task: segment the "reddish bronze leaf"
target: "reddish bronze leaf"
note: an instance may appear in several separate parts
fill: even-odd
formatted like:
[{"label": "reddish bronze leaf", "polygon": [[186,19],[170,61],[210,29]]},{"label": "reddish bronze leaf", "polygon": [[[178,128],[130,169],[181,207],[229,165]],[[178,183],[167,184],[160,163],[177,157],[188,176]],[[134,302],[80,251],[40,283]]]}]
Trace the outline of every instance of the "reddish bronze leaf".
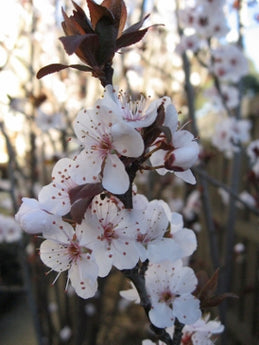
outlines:
[{"label": "reddish bronze leaf", "polygon": [[94,39],[98,40],[98,36],[95,34],[87,34],[83,35],[78,35],[64,36],[59,38],[63,45],[68,55],[70,55],[76,52],[80,46],[83,43],[89,46],[90,44],[90,47],[93,43]]},{"label": "reddish bronze leaf", "polygon": [[145,21],[150,15],[149,13],[148,15],[147,15],[144,17],[138,22],[132,25],[128,28],[125,31],[124,29],[124,34],[132,33],[133,32],[137,31],[141,28]]},{"label": "reddish bronze leaf", "polygon": [[201,289],[199,294],[199,298],[201,299],[206,298],[210,295],[215,292],[218,282],[219,271],[219,267],[214,273],[211,278],[208,279],[206,283]]},{"label": "reddish bronze leaf", "polygon": [[53,63],[55,64],[52,64],[45,66],[38,71],[36,75],[37,78],[39,79],[49,74],[51,74],[60,71],[69,67],[68,65],[61,64],[57,63]]},{"label": "reddish bronze leaf", "polygon": [[115,21],[114,23],[116,27],[117,35],[115,36],[119,37],[121,34],[126,23],[127,16],[127,12],[126,7],[124,1],[120,0],[105,0],[100,4],[103,6],[109,9],[112,13],[114,17]]},{"label": "reddish bronze leaf", "polygon": [[217,306],[221,303],[227,298],[233,298],[237,299],[239,298],[236,294],[232,293],[223,293],[225,294],[216,295],[201,301],[201,309],[209,308]]},{"label": "reddish bronze leaf", "polygon": [[45,66],[38,71],[36,75],[37,78],[39,79],[49,74],[51,74],[57,72],[58,72],[67,68],[73,68],[81,71],[90,72],[94,70],[88,66],[86,66],[78,64],[66,65],[57,63],[53,63],[55,64],[52,64]]},{"label": "reddish bronze leaf", "polygon": [[148,30],[148,28],[145,29],[128,33],[124,33],[117,39],[116,44],[116,50],[120,49],[121,48],[129,46],[138,42],[142,39]]},{"label": "reddish bronze leaf", "polygon": [[85,213],[92,200],[96,195],[100,194],[103,190],[101,183],[96,183],[94,184],[87,184],[80,186],[78,186],[69,191],[69,193],[71,204],[71,218],[79,224],[81,224],[82,221]]},{"label": "reddish bronze leaf", "polygon": [[101,5],[96,4],[93,0],[87,0],[87,2],[90,14],[91,21],[93,29],[95,29],[96,25],[98,22],[102,17],[106,17],[109,18],[111,23],[114,22],[114,17],[111,11],[107,8]]}]

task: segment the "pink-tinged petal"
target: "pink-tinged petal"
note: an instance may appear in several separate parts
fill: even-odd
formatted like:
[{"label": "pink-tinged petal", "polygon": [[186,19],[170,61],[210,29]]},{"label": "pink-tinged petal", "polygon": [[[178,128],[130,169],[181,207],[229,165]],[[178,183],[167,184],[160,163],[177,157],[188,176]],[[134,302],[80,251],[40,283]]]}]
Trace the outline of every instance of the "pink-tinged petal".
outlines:
[{"label": "pink-tinged petal", "polygon": [[193,254],[197,247],[197,240],[195,234],[192,230],[185,228],[179,231],[178,231],[173,235],[174,239],[181,248],[182,248],[183,252],[183,256],[189,256]]},{"label": "pink-tinged petal", "polygon": [[102,163],[102,159],[99,157],[97,152],[93,152],[84,150],[80,152],[80,153],[76,158],[70,173],[71,173],[71,178],[78,184],[91,183],[95,183],[100,182],[99,174],[101,171]]},{"label": "pink-tinged petal", "polygon": [[88,254],[84,254],[78,261],[73,263],[69,271],[69,278],[73,287],[78,295],[83,298],[89,298],[94,296],[97,290],[97,286],[98,266],[90,257],[90,255],[88,259]]},{"label": "pink-tinged petal", "polygon": [[174,275],[171,281],[171,289],[177,294],[181,294],[190,293],[194,291],[197,285],[197,279],[192,269],[188,267],[182,267],[181,270],[177,270]]},{"label": "pink-tinged petal", "polygon": [[52,183],[48,185],[43,187],[40,192],[38,197],[41,204],[44,209],[52,213],[57,215],[62,216],[70,212],[71,206],[70,199],[68,193],[65,191],[63,191],[55,186],[54,187]]},{"label": "pink-tinged petal", "polygon": [[112,126],[111,130],[111,134],[113,139],[113,147],[122,155],[128,157],[138,157],[143,153],[144,149],[144,144],[143,140],[141,136],[138,131],[123,122],[119,122]]},{"label": "pink-tinged petal", "polygon": [[151,262],[155,263],[159,263],[163,261],[169,261],[174,262],[182,257],[183,257],[183,251],[181,247],[172,239],[168,238],[164,238],[158,242],[151,243],[148,247],[148,257]]},{"label": "pink-tinged petal", "polygon": [[196,184],[196,179],[190,169],[188,169],[182,172],[174,172],[175,175],[184,181],[188,183],[193,185]]},{"label": "pink-tinged petal", "polygon": [[104,188],[112,193],[117,194],[123,194],[128,190],[129,186],[129,177],[125,169],[124,165],[118,157],[117,155],[113,154],[109,154],[106,159],[105,164],[103,171],[103,176],[102,183]]},{"label": "pink-tinged petal", "polygon": [[41,244],[40,249],[40,257],[44,264],[49,267],[58,272],[62,272],[66,270],[70,267],[69,257],[66,246],[62,244],[52,240],[46,240]]},{"label": "pink-tinged petal", "polygon": [[181,296],[176,298],[174,302],[173,307],[174,314],[178,319],[181,322],[185,324],[192,324],[198,320],[201,316],[200,306],[200,302],[198,299],[191,295],[183,295]]},{"label": "pink-tinged petal", "polygon": [[163,328],[172,326],[174,322],[174,317],[171,309],[164,303],[158,303],[154,305],[153,306],[149,312],[149,317],[151,322],[156,326],[160,328]]}]

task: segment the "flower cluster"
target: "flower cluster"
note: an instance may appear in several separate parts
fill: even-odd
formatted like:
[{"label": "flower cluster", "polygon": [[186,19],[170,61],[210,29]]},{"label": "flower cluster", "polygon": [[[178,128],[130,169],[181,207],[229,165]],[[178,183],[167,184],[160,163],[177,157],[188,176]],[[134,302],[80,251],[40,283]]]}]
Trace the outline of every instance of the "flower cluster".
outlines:
[{"label": "flower cluster", "polygon": [[[203,319],[202,317],[193,324],[184,326],[182,339],[180,344],[183,345],[213,345],[215,340],[218,336],[220,334],[224,331],[224,326],[220,322],[216,320],[212,321],[209,321],[209,314]],[[143,340],[141,345],[150,345],[157,344],[150,340]],[[170,327],[168,330],[169,334],[174,333],[174,327]],[[158,345],[163,345],[164,343],[160,341]]]},{"label": "flower cluster", "polygon": [[184,8],[179,11],[180,23],[182,27],[190,29],[194,29],[196,33],[200,38],[205,39],[212,37],[224,37],[229,30],[226,20],[222,5],[225,0],[215,1],[201,0],[197,0],[193,6]]},{"label": "flower cluster", "polygon": [[232,117],[231,118],[227,118],[218,122],[215,128],[215,132],[212,138],[212,144],[225,154],[227,158],[231,158],[235,152],[239,151],[240,145],[249,141],[250,137],[250,130],[251,124],[249,120],[237,120]]},{"label": "flower cluster", "polygon": [[236,46],[228,44],[230,45],[222,45],[220,46],[212,52],[214,63],[212,68],[214,73],[218,76],[219,79],[225,82],[230,82],[237,83],[242,77],[248,73],[248,62],[241,49]]},{"label": "flower cluster", "polygon": [[150,262],[146,275],[146,288],[152,305],[149,315],[151,321],[158,327],[167,327],[172,325],[176,317],[185,324],[191,324],[201,316],[198,299],[192,295],[198,282],[194,273],[189,267],[184,267],[181,259],[192,254],[197,247],[196,238],[193,231],[184,227],[182,216],[170,210],[169,206],[162,200],[148,201],[146,197],[133,191],[132,184],[137,171],[156,169],[161,175],[171,171],[186,182],[195,183],[195,179],[190,169],[198,158],[199,146],[190,132],[178,128],[178,115],[169,98],[165,97],[147,104],[143,96],[135,102],[122,92],[117,95],[112,86],[107,85],[103,98],[98,100],[93,108],[80,111],[74,122],[74,131],[81,145],[81,150],[73,159],[63,158],[56,163],[52,172],[52,182],[42,188],[37,199],[24,198],[16,219],[25,231],[32,234],[41,233],[45,239],[40,246],[40,257],[44,264],[58,273],[56,279],[64,271],[68,272],[67,288],[70,281],[77,294],[83,298],[93,297],[97,290],[97,278],[108,276],[113,266],[120,270],[132,269],[140,262]]}]

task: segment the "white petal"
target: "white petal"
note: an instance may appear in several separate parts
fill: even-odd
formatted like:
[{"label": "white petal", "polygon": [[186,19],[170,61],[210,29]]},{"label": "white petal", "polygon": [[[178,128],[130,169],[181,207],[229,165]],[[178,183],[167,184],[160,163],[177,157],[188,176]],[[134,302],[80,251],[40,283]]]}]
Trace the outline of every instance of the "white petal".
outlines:
[{"label": "white petal", "polygon": [[182,268],[176,271],[171,282],[171,288],[175,293],[180,294],[187,293],[191,293],[196,288],[197,284],[197,279],[195,275],[193,270],[189,267],[182,267]]},{"label": "white petal", "polygon": [[24,198],[22,200],[23,202],[19,210],[15,216],[15,220],[19,223],[23,230],[31,234],[42,233],[48,230],[49,227],[53,220],[56,220],[56,217],[48,213],[41,209],[40,203],[36,199]]},{"label": "white petal", "polygon": [[87,253],[81,259],[71,265],[69,272],[69,279],[71,280],[71,284],[75,290],[78,295],[83,298],[89,298],[95,295],[97,288],[97,283],[98,267],[96,263],[91,259],[87,259]]},{"label": "white petal", "polygon": [[149,317],[152,323],[156,326],[160,328],[171,327],[174,321],[174,317],[171,309],[164,303],[158,303],[154,305],[153,306],[149,312]]},{"label": "white petal", "polygon": [[196,179],[190,169],[189,169],[187,170],[186,170],[182,172],[174,172],[175,175],[184,181],[188,183],[193,185],[196,184]]},{"label": "white petal", "polygon": [[119,270],[126,269],[130,269],[134,267],[137,263],[139,259],[138,252],[134,243],[133,240],[127,239],[129,240],[120,239],[122,240],[114,240],[112,243],[111,247],[113,258],[113,265],[119,269]]},{"label": "white petal", "polygon": [[143,153],[144,149],[144,144],[143,140],[141,136],[138,131],[123,122],[119,122],[114,125],[113,125],[111,129],[111,133],[113,138],[113,147],[122,155],[128,157],[138,157]]},{"label": "white petal", "polygon": [[[165,157],[166,151],[164,150],[159,150],[155,152],[154,152],[150,158],[151,165],[154,167],[162,165],[164,165],[165,161]],[[159,173],[161,175],[165,175],[168,171],[168,170],[164,168],[159,168],[161,169],[156,169],[157,173]]]},{"label": "white petal", "polygon": [[172,212],[171,215],[171,233],[175,233],[176,232],[183,228],[183,219],[182,215],[176,212]]},{"label": "white petal", "polygon": [[51,183],[51,184],[44,186],[41,190],[38,197],[40,202],[40,203],[44,209],[52,213],[57,215],[62,216],[70,212],[71,206],[70,199],[67,191],[63,191]]},{"label": "white petal", "polygon": [[169,261],[174,262],[179,259],[183,257],[183,251],[181,247],[172,239],[168,238],[163,238],[162,240],[153,244],[151,243],[148,247],[148,258],[149,258],[151,262],[158,263],[164,261]]},{"label": "white petal", "polygon": [[46,240],[41,244],[40,249],[40,257],[44,264],[51,268],[55,271],[60,272],[67,270],[70,266],[69,257],[65,246],[59,243],[52,240]]},{"label": "white petal", "polygon": [[101,168],[103,161],[103,160],[98,154],[96,151],[88,151],[84,150],[80,152],[80,153],[76,158],[74,162],[73,166],[71,170],[71,176],[74,181],[78,184],[91,183],[96,183],[100,181],[99,174],[101,172]]},{"label": "white petal", "polygon": [[145,217],[148,224],[148,233],[150,238],[152,239],[159,238],[163,237],[163,236],[167,229],[168,225],[168,219],[163,206],[165,205],[159,201],[161,200],[153,200],[148,204],[146,209],[145,212]]},{"label": "white petal", "polygon": [[185,170],[191,167],[195,164],[198,159],[199,151],[199,147],[197,143],[193,142],[189,145],[183,146],[175,149],[172,154],[172,155],[174,159],[172,163],[173,168],[174,167],[179,167]]},{"label": "white petal", "polygon": [[173,308],[174,314],[178,319],[181,322],[185,324],[192,324],[198,320],[201,316],[201,312],[199,307],[200,303],[198,299],[191,295],[183,295],[181,296],[176,298],[173,304]]},{"label": "white petal", "polygon": [[61,182],[65,179],[68,179],[70,174],[70,170],[72,166],[73,160],[69,158],[63,158],[58,161],[57,162],[54,167],[52,173],[52,177],[56,184],[57,183],[63,183]]},{"label": "white petal", "polygon": [[125,169],[124,165],[118,157],[117,155],[113,154],[109,154],[106,159],[105,164],[103,171],[103,176],[102,183],[104,188],[112,193],[117,194],[122,194],[126,192],[128,190],[129,186],[129,177]]},{"label": "white petal", "polygon": [[181,230],[176,232],[174,235],[174,239],[182,249],[183,251],[183,256],[189,256],[193,254],[197,247],[197,241],[195,233],[191,230],[185,228]]},{"label": "white petal", "polygon": [[175,132],[172,139],[172,143],[175,148],[184,147],[182,146],[190,145],[190,143],[195,143],[193,134],[190,132],[186,130],[179,130]]},{"label": "white petal", "polygon": [[101,277],[104,277],[108,275],[109,274],[112,267],[113,262],[113,258],[111,253],[110,252],[106,250],[105,246],[100,247],[102,246],[96,247],[95,246],[91,249],[93,249],[93,253],[97,263],[99,269],[99,273],[97,274]]},{"label": "white petal", "polygon": [[178,114],[175,108],[172,104],[170,104],[166,107],[165,118],[164,125],[170,128],[172,134],[175,133],[178,125]]}]

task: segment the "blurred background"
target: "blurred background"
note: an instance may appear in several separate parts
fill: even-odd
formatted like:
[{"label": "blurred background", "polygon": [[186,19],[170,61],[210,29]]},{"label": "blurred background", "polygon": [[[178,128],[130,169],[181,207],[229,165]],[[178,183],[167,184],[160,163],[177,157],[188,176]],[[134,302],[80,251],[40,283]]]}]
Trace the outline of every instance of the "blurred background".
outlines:
[{"label": "blurred background", "polygon": [[[55,274],[46,275],[47,268],[40,262],[38,254],[41,238],[24,235],[13,217],[19,207],[22,196],[36,198],[41,187],[49,183],[53,166],[58,159],[73,155],[79,148],[73,132],[72,123],[81,107],[91,107],[102,94],[102,88],[98,81],[89,74],[73,70],[66,70],[37,80],[36,73],[42,66],[52,63],[79,63],[77,56],[66,56],[58,37],[63,36],[61,7],[65,8],[67,15],[72,13],[72,2],[67,0],[10,0],[0,4],[0,345],[53,345],[60,344],[81,345],[141,345],[141,340],[151,336],[144,313],[138,305],[132,305],[120,298],[119,291],[128,287],[128,283],[120,272],[114,271],[108,278],[100,280],[98,294],[92,299],[85,301],[76,296],[72,290],[64,293],[66,278],[65,274],[52,286]],[[116,54],[114,61],[114,84],[136,97],[140,92],[152,99],[166,95],[172,98],[182,124],[190,120],[190,100],[187,86],[191,87],[195,119],[186,126],[197,135],[202,146],[202,172],[197,168],[198,186],[188,186],[172,175],[162,177],[152,173],[139,175],[137,179],[138,189],[150,198],[164,198],[174,211],[183,213],[186,227],[195,229],[199,244],[198,250],[190,260],[190,264],[204,281],[219,267],[229,264],[231,276],[229,283],[222,283],[221,287],[238,295],[239,299],[231,299],[221,312],[227,327],[226,337],[228,345],[258,345],[259,303],[258,291],[259,283],[259,246],[258,227],[259,203],[258,178],[252,170],[245,149],[249,142],[259,138],[259,51],[258,46],[259,24],[259,1],[241,1],[227,0],[223,7],[228,29],[225,35],[217,39],[217,44],[238,43],[248,60],[249,71],[242,81],[242,94],[238,106],[242,119],[248,120],[251,125],[250,140],[242,147],[239,168],[240,176],[233,191],[233,156],[227,157],[212,141],[217,126],[227,115],[228,110],[216,95],[213,86],[215,81],[208,66],[203,63],[214,45],[213,39],[204,43],[202,58],[192,51],[187,53],[180,48],[181,32],[176,14],[177,1],[141,0],[125,0],[128,12],[127,26],[143,18],[146,13],[151,13],[145,25],[162,24],[151,28],[143,40],[135,46]],[[196,2],[180,0],[180,7]],[[87,12],[86,1],[76,1]],[[219,315],[217,308],[211,308],[212,316]],[[227,185],[235,199],[231,202]],[[216,242],[217,246],[216,252],[212,249]],[[246,197],[239,196],[246,191]]]}]

